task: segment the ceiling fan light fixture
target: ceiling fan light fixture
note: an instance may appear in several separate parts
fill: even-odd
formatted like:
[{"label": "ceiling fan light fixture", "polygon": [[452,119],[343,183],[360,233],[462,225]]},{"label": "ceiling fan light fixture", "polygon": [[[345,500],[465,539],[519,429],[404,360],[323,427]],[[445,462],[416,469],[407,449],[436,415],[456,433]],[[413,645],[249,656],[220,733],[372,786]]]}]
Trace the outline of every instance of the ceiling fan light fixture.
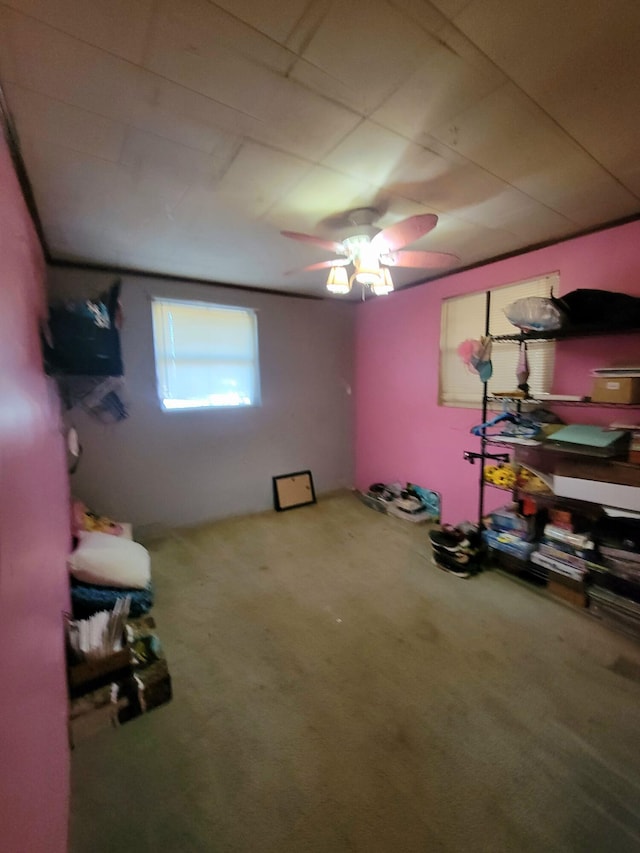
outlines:
[{"label": "ceiling fan light fixture", "polygon": [[[405,247],[432,231],[438,221],[437,215],[431,213],[415,214],[381,230],[372,224],[379,214],[374,208],[364,208],[351,211],[349,218],[354,227],[340,242],[298,232],[282,231],[283,236],[306,242],[343,256],[339,259],[314,263],[304,267],[301,271],[312,271],[331,268],[327,284],[328,290],[335,294],[349,294],[354,281],[361,285],[364,300],[367,288],[375,295],[386,295],[395,289],[388,267],[423,268],[430,270],[449,268],[461,259],[451,254],[418,250],[405,251]],[[344,267],[354,268],[350,278]]]},{"label": "ceiling fan light fixture", "polygon": [[349,293],[351,286],[351,282],[344,266],[340,266],[338,267],[332,267],[330,270],[326,285],[327,289],[332,293],[342,295]]},{"label": "ceiling fan light fixture", "polygon": [[381,269],[379,280],[370,286],[374,294],[378,296],[386,295],[394,290],[394,284],[389,269],[385,267]]},{"label": "ceiling fan light fixture", "polygon": [[379,270],[365,269],[367,270],[360,270],[355,274],[355,278],[360,284],[372,286],[377,285],[381,279],[381,271]]}]

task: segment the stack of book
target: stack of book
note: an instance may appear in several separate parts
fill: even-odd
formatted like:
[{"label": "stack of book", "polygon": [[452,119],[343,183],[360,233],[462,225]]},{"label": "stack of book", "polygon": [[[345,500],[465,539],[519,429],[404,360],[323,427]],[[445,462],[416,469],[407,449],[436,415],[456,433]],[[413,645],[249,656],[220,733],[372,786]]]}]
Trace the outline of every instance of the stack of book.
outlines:
[{"label": "stack of book", "polygon": [[526,561],[534,547],[531,541],[535,531],[534,518],[523,516],[512,507],[503,507],[492,512],[484,522],[489,526],[482,533],[483,540],[490,549],[506,553],[520,560]]},{"label": "stack of book", "polygon": [[594,558],[594,544],[588,533],[577,533],[572,530],[550,523],[545,525],[542,538],[535,551],[531,554],[530,559],[533,564],[547,570],[548,586],[551,592],[579,606],[586,606],[586,592],[585,581]]}]

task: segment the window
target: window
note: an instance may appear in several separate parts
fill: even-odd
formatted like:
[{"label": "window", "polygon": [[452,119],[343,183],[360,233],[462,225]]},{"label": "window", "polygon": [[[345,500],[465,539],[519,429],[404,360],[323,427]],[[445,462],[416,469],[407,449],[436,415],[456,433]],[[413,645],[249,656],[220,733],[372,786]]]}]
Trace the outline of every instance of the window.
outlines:
[{"label": "window", "polygon": [[[478,339],[485,331],[486,293],[483,291],[444,300],[441,313],[440,368],[440,403],[453,406],[480,405],[482,398],[482,384],[478,376],[470,373],[461,360],[457,352],[458,345],[466,339]],[[517,333],[517,329],[506,318],[503,309],[515,300],[530,296],[549,296],[553,289],[557,293],[559,276],[557,272],[536,279],[491,289],[489,328],[493,336]],[[528,358],[530,369],[529,385],[532,396],[551,390],[555,350],[553,341],[528,342]],[[515,390],[517,386],[516,371],[519,343],[494,344],[492,351],[493,374],[488,384],[488,394]]]},{"label": "window", "polygon": [[165,410],[258,405],[259,401],[259,379],[257,321],[255,312],[249,309],[216,305],[202,302],[153,299],[152,312],[157,383],[159,397]]}]

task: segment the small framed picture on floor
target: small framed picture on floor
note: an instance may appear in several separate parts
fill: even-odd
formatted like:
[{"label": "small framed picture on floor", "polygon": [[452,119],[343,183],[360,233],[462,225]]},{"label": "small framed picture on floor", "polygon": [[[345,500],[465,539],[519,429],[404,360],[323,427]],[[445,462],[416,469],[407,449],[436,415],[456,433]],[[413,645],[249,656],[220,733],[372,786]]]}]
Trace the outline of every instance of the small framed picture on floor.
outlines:
[{"label": "small framed picture on floor", "polygon": [[307,470],[273,477],[274,506],[276,510],[280,511],[310,504],[316,503],[316,498],[311,471]]}]

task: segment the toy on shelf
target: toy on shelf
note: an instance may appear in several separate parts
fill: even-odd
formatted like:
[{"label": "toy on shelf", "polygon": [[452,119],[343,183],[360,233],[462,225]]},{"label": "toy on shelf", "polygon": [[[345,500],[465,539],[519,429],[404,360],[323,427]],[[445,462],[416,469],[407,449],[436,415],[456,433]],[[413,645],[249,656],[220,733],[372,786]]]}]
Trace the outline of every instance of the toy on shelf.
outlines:
[{"label": "toy on shelf", "polygon": [[528,493],[543,494],[548,494],[552,493],[551,483],[549,478],[525,466],[508,463],[497,465],[486,465],[483,470],[483,478],[486,483],[507,490],[520,489]]},{"label": "toy on shelf", "polygon": [[499,488],[505,489],[509,490],[515,488],[517,479],[517,469],[509,463],[498,465],[486,465],[483,470],[483,477],[486,482]]},{"label": "toy on shelf", "polygon": [[517,488],[528,493],[541,494],[553,494],[552,481],[550,475],[539,472],[525,466],[520,465],[518,469],[516,483]]}]

